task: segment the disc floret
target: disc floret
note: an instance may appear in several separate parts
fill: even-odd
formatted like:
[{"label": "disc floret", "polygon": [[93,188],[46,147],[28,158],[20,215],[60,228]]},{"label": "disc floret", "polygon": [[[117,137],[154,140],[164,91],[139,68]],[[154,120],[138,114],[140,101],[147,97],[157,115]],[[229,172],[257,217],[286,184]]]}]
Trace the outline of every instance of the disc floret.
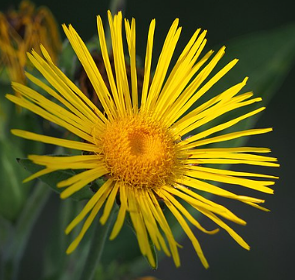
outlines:
[{"label": "disc floret", "polygon": [[128,117],[114,121],[108,124],[101,140],[106,163],[110,171],[110,174],[115,180],[122,181],[126,184],[138,188],[155,188],[171,181],[174,173],[173,170],[176,164],[176,149],[173,137],[169,134],[169,130],[156,121],[137,116]]}]

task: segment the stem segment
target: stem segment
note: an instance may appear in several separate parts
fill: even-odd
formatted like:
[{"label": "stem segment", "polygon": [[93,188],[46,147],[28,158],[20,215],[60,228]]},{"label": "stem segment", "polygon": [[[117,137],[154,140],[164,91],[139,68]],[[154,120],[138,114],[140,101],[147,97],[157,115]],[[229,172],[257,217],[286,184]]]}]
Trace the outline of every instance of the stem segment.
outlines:
[{"label": "stem segment", "polygon": [[[6,273],[10,274],[9,279],[13,279],[17,279],[18,275],[18,270],[20,261],[22,257],[27,244],[28,239],[31,233],[32,229],[42,210],[51,193],[51,191],[45,186],[40,183],[38,183],[34,188],[32,195],[28,197],[28,200],[18,220],[15,230],[15,235],[13,236],[13,240],[6,249],[6,253],[4,257],[4,268],[11,271],[6,271]],[[5,280],[9,278],[4,277]]]},{"label": "stem segment", "polygon": [[89,251],[84,268],[81,275],[80,280],[92,280],[94,276],[102,255],[107,237],[111,226],[113,222],[114,214],[115,213],[117,208],[115,204],[112,209],[109,217],[108,220],[105,225],[101,225],[99,221],[97,221],[95,230],[94,231],[92,238]]}]

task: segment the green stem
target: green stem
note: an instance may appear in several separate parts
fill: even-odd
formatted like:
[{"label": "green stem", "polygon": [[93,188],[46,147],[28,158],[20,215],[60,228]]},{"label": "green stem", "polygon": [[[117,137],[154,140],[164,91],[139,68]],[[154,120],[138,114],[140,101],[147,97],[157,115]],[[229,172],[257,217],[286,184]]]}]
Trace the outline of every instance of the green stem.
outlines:
[{"label": "green stem", "polygon": [[51,193],[49,189],[40,183],[38,183],[34,188],[33,193],[29,197],[27,202],[19,218],[15,229],[15,233],[13,237],[13,240],[10,244],[9,248],[6,249],[6,253],[4,257],[4,266],[8,271],[6,273],[10,274],[12,279],[17,279],[18,270],[20,261],[22,257],[29,237],[33,227]]},{"label": "green stem", "polygon": [[115,214],[117,206],[113,206],[109,217],[108,220],[105,225],[101,225],[99,221],[96,222],[96,227],[93,234],[90,246],[90,248],[86,261],[84,268],[81,275],[80,280],[92,280],[94,276],[102,255],[107,237],[110,229],[110,227],[113,222],[114,212]]}]

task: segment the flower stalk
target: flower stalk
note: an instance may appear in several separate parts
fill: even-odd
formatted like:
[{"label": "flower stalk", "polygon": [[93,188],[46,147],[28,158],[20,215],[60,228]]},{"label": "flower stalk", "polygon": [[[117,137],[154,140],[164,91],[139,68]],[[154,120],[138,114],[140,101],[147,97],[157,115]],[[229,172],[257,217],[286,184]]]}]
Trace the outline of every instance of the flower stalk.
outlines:
[{"label": "flower stalk", "polygon": [[92,238],[90,246],[89,251],[84,268],[80,277],[80,280],[92,280],[94,276],[100,262],[105,245],[105,243],[109,234],[110,228],[113,223],[115,214],[117,212],[117,208],[115,204],[111,211],[110,216],[108,220],[105,225],[102,225],[97,219],[96,221],[96,225]]}]

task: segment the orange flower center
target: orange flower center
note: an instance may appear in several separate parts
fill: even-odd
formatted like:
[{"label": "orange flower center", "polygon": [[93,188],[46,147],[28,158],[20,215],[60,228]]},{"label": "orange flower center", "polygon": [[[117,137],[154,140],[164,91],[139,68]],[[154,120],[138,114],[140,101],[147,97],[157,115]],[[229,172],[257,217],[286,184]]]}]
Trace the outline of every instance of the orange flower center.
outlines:
[{"label": "orange flower center", "polygon": [[173,171],[176,161],[176,153],[175,144],[173,138],[169,135],[168,130],[155,121],[144,119],[138,116],[135,116],[111,122],[107,127],[102,139],[103,152],[105,156],[105,160],[107,165],[110,170],[110,175],[115,179],[135,187],[143,187],[152,188],[159,187],[168,182],[173,176]]}]

